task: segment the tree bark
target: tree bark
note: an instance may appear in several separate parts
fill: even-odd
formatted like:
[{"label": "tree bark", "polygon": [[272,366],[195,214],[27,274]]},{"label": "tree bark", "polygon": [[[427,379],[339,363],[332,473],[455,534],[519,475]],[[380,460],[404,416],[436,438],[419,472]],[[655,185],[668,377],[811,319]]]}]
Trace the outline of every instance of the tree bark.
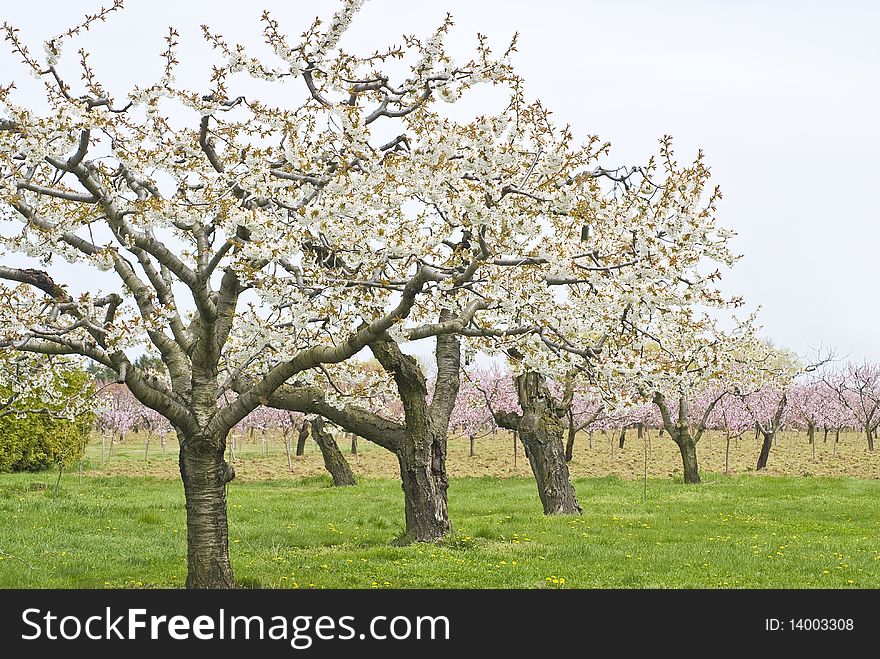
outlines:
[{"label": "tree bark", "polygon": [[553,400],[543,376],[534,372],[526,372],[516,377],[515,382],[519,403],[523,412],[522,416],[509,412],[496,413],[495,418],[499,426],[518,431],[535,478],[545,514],[582,514],[582,509],[578,502],[571,482],[562,439],[563,431],[562,418],[567,411],[567,404],[560,405]]},{"label": "tree bark", "polygon": [[812,445],[814,444],[815,436],[815,424],[808,422],[807,427],[808,442]]},{"label": "tree bark", "polygon": [[445,468],[445,437],[443,441],[408,443],[397,453],[405,502],[405,516],[406,528],[403,536],[398,541],[399,545],[411,542],[434,542],[441,539],[451,531],[447,501],[448,480]]},{"label": "tree bark", "polygon": [[571,462],[573,455],[573,449],[576,437],[577,429],[574,420],[574,416],[571,411],[567,414],[568,420],[568,432],[565,450],[565,462]]},{"label": "tree bark", "polygon": [[225,438],[214,438],[202,436],[185,436],[180,449],[179,465],[186,498],[188,567],[186,588],[234,588],[234,577],[228,554],[228,530],[226,504],[226,484],[234,478],[234,469],[224,460]]},{"label": "tree bark", "polygon": [[350,443],[350,454],[356,456],[358,455],[358,446],[357,437],[354,433],[350,433],[351,442]]},{"label": "tree bark", "polygon": [[679,448],[683,466],[683,479],[685,484],[698,484],[701,482],[698,469],[696,449],[696,443],[688,431],[681,431],[672,437]]},{"label": "tree bark", "polygon": [[324,426],[324,421],[322,417],[317,417],[311,421],[312,435],[321,451],[326,469],[330,473],[334,486],[355,486],[356,482],[353,472],[341,452],[333,436]]},{"label": "tree bark", "polygon": [[470,437],[469,435],[469,457],[473,457],[476,455],[475,446],[475,438],[472,434]]},{"label": "tree bark", "polygon": [[304,455],[304,452],[306,441],[309,435],[309,425],[304,419],[300,426],[296,448],[296,456],[300,456]]},{"label": "tree bark", "polygon": [[618,446],[621,450],[624,448],[626,435],[626,430],[627,430],[626,426],[622,426],[618,442]]},{"label": "tree bark", "polygon": [[763,436],[763,441],[757,462],[756,471],[760,471],[766,468],[773,441],[773,435],[776,433],[770,432],[762,432]]}]

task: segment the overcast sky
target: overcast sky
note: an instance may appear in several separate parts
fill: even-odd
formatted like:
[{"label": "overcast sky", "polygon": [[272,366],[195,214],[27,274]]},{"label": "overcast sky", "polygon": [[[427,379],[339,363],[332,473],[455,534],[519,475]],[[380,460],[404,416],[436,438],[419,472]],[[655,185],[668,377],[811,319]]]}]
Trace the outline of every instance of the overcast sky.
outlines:
[{"label": "overcast sky", "polygon": [[[876,205],[880,164],[880,3],[868,1],[622,0],[607,2],[564,0],[370,0],[341,45],[352,50],[370,52],[400,41],[400,34],[429,34],[449,11],[457,23],[449,42],[453,52],[467,58],[477,32],[485,33],[501,50],[514,32],[520,32],[519,52],[513,61],[526,80],[528,96],[541,98],[554,111],[558,123],[571,123],[579,137],[594,133],[613,144],[611,162],[634,165],[655,152],[659,136],[673,134],[680,160],[689,159],[702,147],[725,196],[718,211],[722,223],[738,232],[734,247],[745,256],[725,277],[725,289],[743,294],[751,307],[759,305],[766,336],[804,355],[819,345],[833,346],[841,357],[880,360],[880,309],[874,297],[880,258],[880,220]],[[201,43],[199,24],[206,23],[235,42],[259,43],[261,9],[269,9],[289,32],[298,36],[316,15],[329,16],[337,5],[332,1],[263,0],[258,5],[224,0],[126,0],[127,11],[70,46],[70,55],[82,44],[90,48],[99,76],[119,83],[152,82],[159,77],[164,36],[170,24],[180,30],[183,64],[204,72],[213,60]],[[4,1],[1,18],[21,28],[24,40],[39,54],[42,42],[97,8],[101,0]],[[0,84],[23,76],[5,52],[0,58]]]}]

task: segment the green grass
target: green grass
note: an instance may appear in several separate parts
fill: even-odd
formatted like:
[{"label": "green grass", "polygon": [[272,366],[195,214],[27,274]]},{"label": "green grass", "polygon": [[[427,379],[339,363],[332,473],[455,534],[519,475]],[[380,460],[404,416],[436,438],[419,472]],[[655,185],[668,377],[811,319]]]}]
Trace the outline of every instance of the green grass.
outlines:
[{"label": "green grass", "polygon": [[[245,587],[390,587],[486,587],[490,588],[593,587],[880,587],[880,482],[844,478],[734,477],[706,474],[702,486],[685,486],[673,480],[651,480],[647,504],[642,502],[642,483],[609,478],[577,480],[576,485],[585,514],[579,517],[544,518],[531,479],[463,478],[450,483],[450,510],[456,534],[442,545],[392,546],[392,541],[402,530],[402,495],[398,480],[367,480],[353,488],[331,488],[325,477],[231,484],[229,498],[231,556],[238,583]],[[52,499],[53,473],[0,475],[0,587],[181,587],[185,577],[185,516],[181,484],[167,480],[121,477],[88,477],[79,482],[75,474],[65,475],[57,498]]]}]

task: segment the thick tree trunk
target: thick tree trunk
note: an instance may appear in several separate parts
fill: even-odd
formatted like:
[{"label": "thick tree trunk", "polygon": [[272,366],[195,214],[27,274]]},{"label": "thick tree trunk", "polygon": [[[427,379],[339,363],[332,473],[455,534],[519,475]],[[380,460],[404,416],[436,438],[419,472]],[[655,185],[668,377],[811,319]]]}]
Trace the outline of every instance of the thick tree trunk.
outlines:
[{"label": "thick tree trunk", "polygon": [[623,449],[625,444],[626,432],[626,428],[625,426],[621,428],[621,431],[619,436],[618,445],[619,449]]},{"label": "thick tree trunk", "polygon": [[868,450],[873,452],[874,448],[874,429],[868,428],[866,433]]},{"label": "thick tree trunk", "polygon": [[757,462],[756,471],[760,471],[765,469],[768,461],[770,450],[772,446],[774,433],[773,432],[765,433],[762,432],[763,436],[763,441]]},{"label": "thick tree trunk", "polygon": [[811,423],[807,423],[807,430],[808,440],[809,444],[813,445],[815,438],[815,425]]},{"label": "thick tree trunk", "polygon": [[317,417],[311,421],[312,435],[321,450],[325,466],[332,478],[334,486],[355,486],[356,482],[354,475],[332,435],[324,426],[324,421],[322,417]]},{"label": "thick tree trunk", "polygon": [[688,432],[679,432],[679,434],[673,437],[679,448],[682,460],[683,468],[683,480],[685,484],[697,484],[701,482],[699,475],[696,450],[696,443]]},{"label": "thick tree trunk", "polygon": [[447,495],[448,481],[445,467],[446,447],[446,439],[445,435],[431,438],[428,442],[420,441],[407,442],[397,453],[405,501],[405,514],[406,530],[399,542],[403,544],[411,542],[434,542],[444,537],[451,529],[448,513]]},{"label": "thick tree trunk", "polygon": [[187,518],[187,571],[186,588],[234,588],[234,578],[228,555],[228,532],[226,502],[226,484],[234,478],[234,469],[224,460],[225,438],[193,437],[184,437],[181,447],[179,465],[185,493]]},{"label": "thick tree trunk", "polygon": [[309,424],[304,420],[300,426],[296,448],[296,456],[300,456],[304,455],[304,452],[306,441],[309,435]]},{"label": "thick tree trunk", "polygon": [[517,429],[535,478],[545,514],[581,514],[582,510],[578,502],[570,478],[564,450],[562,417],[565,413],[557,408],[541,375],[533,372],[527,372],[516,377],[516,387],[520,406],[523,411],[522,417],[508,412],[495,415],[501,426]]},{"label": "thick tree trunk", "polygon": [[475,437],[471,435],[470,437],[469,435],[469,457],[473,457],[476,455],[475,446]]}]

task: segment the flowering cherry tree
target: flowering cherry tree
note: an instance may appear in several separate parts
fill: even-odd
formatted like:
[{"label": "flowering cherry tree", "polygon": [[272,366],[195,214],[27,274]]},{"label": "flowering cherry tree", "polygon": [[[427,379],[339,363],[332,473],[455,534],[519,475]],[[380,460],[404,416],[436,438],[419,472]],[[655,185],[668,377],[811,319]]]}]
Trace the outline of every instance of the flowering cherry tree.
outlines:
[{"label": "flowering cherry tree", "polygon": [[[203,32],[219,59],[201,89],[184,89],[176,83],[178,32],[170,29],[155,83],[139,81],[127,92],[105,88],[84,50],[79,52],[80,82],[63,75],[67,45],[123,7],[117,2],[45,43],[43,56],[34,55],[17,29],[4,25],[6,42],[45,95],[45,109],[20,106],[13,84],[0,89],[0,202],[3,206],[3,252],[32,259],[34,267],[3,267],[1,344],[5,350],[82,355],[115,372],[140,402],[163,415],[177,431],[187,509],[188,587],[232,587],[234,580],[228,556],[225,487],[235,472],[223,458],[229,431],[291,378],[314,384],[319,366],[344,362],[368,345],[407,395],[407,440],[384,439],[400,457],[405,486],[413,491],[406,517],[416,539],[433,539],[449,530],[445,507],[444,435],[457,387],[456,339],[438,340],[440,378],[428,411],[423,403],[423,379],[396,350],[397,342],[448,335],[474,325],[496,331],[505,305],[524,298],[517,292],[544,283],[550,263],[536,235],[539,217],[577,213],[591,183],[578,175],[596,156],[602,145],[571,146],[571,133],[550,126],[544,106],[526,102],[508,59],[516,44],[495,56],[481,37],[473,60],[456,64],[443,50],[443,38],[453,24],[447,18],[433,35],[363,56],[345,52],[338,44],[362,2],[347,0],[327,22],[317,21],[294,41],[269,14],[263,15],[264,33],[274,59],[262,62],[206,27]],[[467,123],[452,121],[441,110],[478,84],[505,85],[511,90],[509,108]],[[50,267],[62,259],[109,274],[87,292],[75,295]],[[147,343],[159,354],[166,372],[157,376],[133,362],[127,350]],[[284,106],[262,99],[253,86],[284,87]],[[409,65],[396,79],[383,68],[397,58]],[[537,272],[519,277],[511,290],[511,270]],[[236,382],[238,396],[223,397]]]},{"label": "flowering cherry tree", "polygon": [[732,390],[740,399],[751,417],[757,431],[762,435],[763,439],[756,466],[757,471],[765,469],[774,440],[785,422],[790,409],[788,402],[789,391],[794,380],[805,370],[797,356],[790,352],[776,349],[761,340],[751,343],[743,353],[738,369],[732,375],[731,382]]},{"label": "flowering cherry tree", "polygon": [[[714,213],[721,192],[708,190],[709,172],[700,153],[693,163],[680,166],[674,158],[670,137],[662,138],[659,157],[640,168],[624,170],[601,180],[611,183],[590,223],[564,243],[566,253],[575,261],[575,276],[566,279],[565,301],[555,300],[554,320],[543,323],[537,336],[528,334],[507,341],[504,347],[516,372],[517,392],[522,415],[495,416],[500,426],[518,429],[527,448],[546,512],[576,513],[580,511],[563,457],[561,420],[570,410],[575,378],[596,385],[609,397],[611,408],[623,408],[638,399],[639,391],[630,381],[659,371],[643,369],[646,343],[656,344],[655,327],[664,327],[664,314],[671,315],[700,304],[722,307],[739,303],[737,299],[724,299],[714,284],[721,277],[716,264],[732,265],[737,259],[726,246],[732,233],[716,224]],[[561,384],[562,396],[554,396],[548,383],[553,380]],[[628,392],[630,400],[621,400],[621,392]],[[645,392],[653,387],[645,382]]]}]

